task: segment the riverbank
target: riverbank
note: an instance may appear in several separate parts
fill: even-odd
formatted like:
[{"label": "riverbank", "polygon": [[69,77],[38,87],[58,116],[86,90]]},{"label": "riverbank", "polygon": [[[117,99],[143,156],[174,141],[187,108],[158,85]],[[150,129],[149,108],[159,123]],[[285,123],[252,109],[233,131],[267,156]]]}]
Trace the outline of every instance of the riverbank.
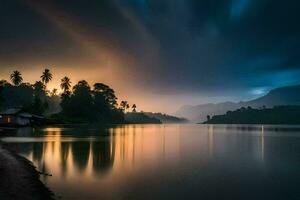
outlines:
[{"label": "riverbank", "polygon": [[1,176],[0,185],[0,199],[7,200],[53,200],[54,196],[52,192],[40,181],[40,174],[32,164],[31,162],[20,156],[0,146],[0,178]]},{"label": "riverbank", "polygon": [[259,124],[282,125],[300,125],[300,106],[276,106],[272,108],[262,108],[256,109],[249,107],[246,108],[244,107],[234,111],[229,111],[223,115],[216,115],[211,118],[208,115],[208,120],[203,124]]}]

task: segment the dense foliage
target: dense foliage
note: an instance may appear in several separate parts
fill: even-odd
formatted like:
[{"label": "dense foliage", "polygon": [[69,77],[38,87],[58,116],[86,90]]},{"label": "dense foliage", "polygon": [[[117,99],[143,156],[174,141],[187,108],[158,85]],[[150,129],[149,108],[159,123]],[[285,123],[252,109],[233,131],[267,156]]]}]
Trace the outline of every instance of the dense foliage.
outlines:
[{"label": "dense foliage", "polygon": [[60,113],[60,117],[64,117],[70,119],[74,121],[83,122],[94,122],[117,123],[122,123],[124,114],[122,110],[117,107],[117,98],[113,89],[106,85],[102,83],[96,83],[92,89],[87,82],[83,80],[78,82],[71,91],[69,89],[65,89],[62,95],[62,103],[61,101],[62,112]]},{"label": "dense foliage", "polygon": [[277,106],[272,108],[268,108],[254,109],[250,107],[246,108],[243,107],[237,110],[233,111],[229,111],[224,115],[216,115],[211,118],[208,116],[208,120],[204,123],[211,124],[300,124],[300,106]]},{"label": "dense foliage", "polygon": [[[127,101],[122,101],[118,109],[117,98],[113,89],[102,83],[95,83],[92,88],[90,86],[86,81],[82,80],[72,87],[71,80],[67,77],[62,78],[60,86],[63,92],[58,95],[56,88],[51,92],[47,90],[47,84],[52,80],[53,76],[49,69],[45,69],[41,76],[41,80],[36,82],[33,84],[23,82],[22,74],[18,71],[14,71],[10,76],[12,84],[4,80],[0,81],[0,110],[5,110],[11,108],[18,108],[30,113],[49,117],[57,122],[92,122],[115,123],[124,123],[124,112],[130,108]],[[135,104],[132,108],[136,109]]]},{"label": "dense foliage", "polygon": [[12,85],[5,81],[1,81],[0,86],[0,104],[1,110],[3,110],[11,108],[20,108],[27,112],[33,113],[34,114],[41,115],[47,111],[49,105],[48,103],[51,99],[51,97],[47,96],[44,88],[45,88],[44,84],[41,82],[36,82],[36,83],[32,85],[28,83],[21,83],[17,85]]}]

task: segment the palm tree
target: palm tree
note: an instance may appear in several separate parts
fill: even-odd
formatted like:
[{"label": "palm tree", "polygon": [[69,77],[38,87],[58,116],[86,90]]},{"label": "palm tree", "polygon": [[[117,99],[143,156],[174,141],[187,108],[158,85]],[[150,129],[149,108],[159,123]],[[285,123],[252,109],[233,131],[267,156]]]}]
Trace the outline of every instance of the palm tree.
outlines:
[{"label": "palm tree", "polygon": [[129,107],[129,105],[127,101],[121,101],[120,106],[123,111],[126,112],[126,109],[130,108]]},{"label": "palm tree", "polygon": [[45,70],[42,75],[41,77],[42,81],[45,85],[49,83],[52,79],[53,78],[52,74],[49,69],[45,69]]},{"label": "palm tree", "polygon": [[65,78],[61,79],[61,84],[60,85],[61,89],[65,92],[69,91],[71,87],[71,83],[70,78],[66,77],[63,77]]},{"label": "palm tree", "polygon": [[10,84],[5,80],[0,80],[0,87],[4,87],[5,86]]},{"label": "palm tree", "polygon": [[56,96],[58,91],[55,87],[51,92],[51,96]]},{"label": "palm tree", "polygon": [[16,71],[13,72],[10,76],[11,81],[12,81],[15,86],[19,86],[22,82],[23,80],[21,72],[20,72],[16,70]]},{"label": "palm tree", "polygon": [[136,108],[137,108],[136,104],[133,104],[132,107],[133,111],[132,109],[132,112],[136,112]]}]

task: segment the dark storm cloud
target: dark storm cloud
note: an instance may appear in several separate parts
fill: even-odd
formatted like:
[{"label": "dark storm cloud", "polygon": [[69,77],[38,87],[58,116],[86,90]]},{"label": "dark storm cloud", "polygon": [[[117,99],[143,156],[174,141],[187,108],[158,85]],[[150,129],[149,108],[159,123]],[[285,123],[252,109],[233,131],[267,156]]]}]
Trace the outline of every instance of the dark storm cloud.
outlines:
[{"label": "dark storm cloud", "polygon": [[[227,89],[238,90],[261,86],[276,87],[270,81],[270,74],[284,72],[291,69],[295,71],[295,76],[281,77],[290,79],[291,84],[299,73],[299,28],[297,20],[300,16],[298,10],[300,6],[296,0],[288,2],[265,0],[260,1],[238,0],[227,1],[199,0],[193,1],[129,1],[127,5],[143,22],[148,29],[159,41],[161,45],[161,54],[163,58],[160,65],[151,67],[158,68],[155,73],[159,72],[160,76],[156,82],[160,91],[162,90],[161,84],[169,91],[179,92],[177,90],[207,92]],[[290,80],[281,80],[286,83]],[[279,75],[273,78],[278,79]],[[144,2],[143,7],[140,2]],[[258,82],[257,77],[260,77]]]},{"label": "dark storm cloud", "polygon": [[[135,59],[136,65],[127,67],[136,74],[135,78],[138,84],[152,92],[168,94],[169,93],[190,93],[227,95],[231,92],[238,95],[241,91],[250,90],[256,87],[273,87],[280,86],[280,83],[294,83],[299,75],[300,65],[300,28],[298,20],[300,19],[300,3],[296,1],[264,0],[191,0],[187,1],[177,0],[94,0],[86,1],[80,0],[66,1],[50,1],[58,8],[69,14],[95,37],[100,33],[105,35],[123,51]],[[62,34],[26,4],[26,1],[1,0],[0,58],[4,60],[8,58],[17,59],[23,55],[42,57],[45,52],[47,56],[64,57],[72,56],[76,47],[68,36]],[[85,51],[76,51],[76,55]],[[36,56],[37,48],[39,52]]]}]

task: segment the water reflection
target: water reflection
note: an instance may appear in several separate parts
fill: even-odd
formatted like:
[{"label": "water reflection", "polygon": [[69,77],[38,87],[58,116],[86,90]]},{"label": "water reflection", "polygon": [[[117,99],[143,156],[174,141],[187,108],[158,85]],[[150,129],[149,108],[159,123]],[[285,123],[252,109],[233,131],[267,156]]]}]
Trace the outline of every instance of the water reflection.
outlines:
[{"label": "water reflection", "polygon": [[[258,135],[254,139],[252,135],[243,134],[225,135],[219,135],[215,139],[214,125],[208,125],[204,131],[195,137],[193,130],[189,130],[189,127],[184,127],[184,132],[180,126],[167,126],[167,132],[165,126],[134,126],[125,126],[116,128],[96,130],[85,137],[77,133],[77,129],[68,130],[66,135],[63,133],[63,129],[55,128],[50,128],[39,130],[28,128],[18,129],[15,135],[17,138],[5,138],[1,141],[9,141],[11,146],[13,145],[15,149],[23,155],[33,161],[40,170],[48,172],[49,171],[63,175],[73,167],[72,171],[77,170],[81,173],[87,173],[87,172],[99,174],[107,173],[114,167],[129,167],[135,164],[136,161],[152,163],[153,160],[178,160],[182,155],[195,156],[205,159],[212,159],[218,155],[231,152],[235,156],[236,154],[251,153],[252,159],[257,159],[264,160],[264,127],[261,127],[261,132],[253,131]],[[27,143],[17,139],[27,137]],[[238,146],[240,152],[234,152]],[[219,128],[218,133],[223,132]]]},{"label": "water reflection", "polygon": [[[9,132],[6,136],[1,138],[2,144],[12,148],[32,161],[39,170],[53,175],[53,177],[43,177],[44,181],[57,193],[68,199],[73,199],[79,195],[81,199],[121,199],[130,193],[132,199],[148,196],[154,199],[165,199],[170,193],[174,194],[174,199],[179,199],[181,193],[189,192],[190,197],[204,196],[217,188],[226,193],[225,188],[230,189],[221,183],[227,182],[229,187],[233,186],[242,190],[254,184],[254,190],[261,192],[263,185],[267,184],[271,187],[278,187],[269,181],[269,176],[274,177],[279,173],[278,179],[284,182],[289,179],[283,176],[288,171],[296,177],[300,177],[296,167],[300,164],[299,148],[300,142],[299,132],[291,131],[291,127],[287,127],[286,131],[282,133],[282,128],[275,127],[255,126],[236,127],[232,126],[194,125],[130,125],[110,128],[56,128],[34,129],[27,128]],[[280,189],[293,190],[294,185]],[[151,186],[151,194],[144,190]],[[202,189],[203,193],[199,193],[198,187]],[[255,179],[256,175],[261,178]]]}]

